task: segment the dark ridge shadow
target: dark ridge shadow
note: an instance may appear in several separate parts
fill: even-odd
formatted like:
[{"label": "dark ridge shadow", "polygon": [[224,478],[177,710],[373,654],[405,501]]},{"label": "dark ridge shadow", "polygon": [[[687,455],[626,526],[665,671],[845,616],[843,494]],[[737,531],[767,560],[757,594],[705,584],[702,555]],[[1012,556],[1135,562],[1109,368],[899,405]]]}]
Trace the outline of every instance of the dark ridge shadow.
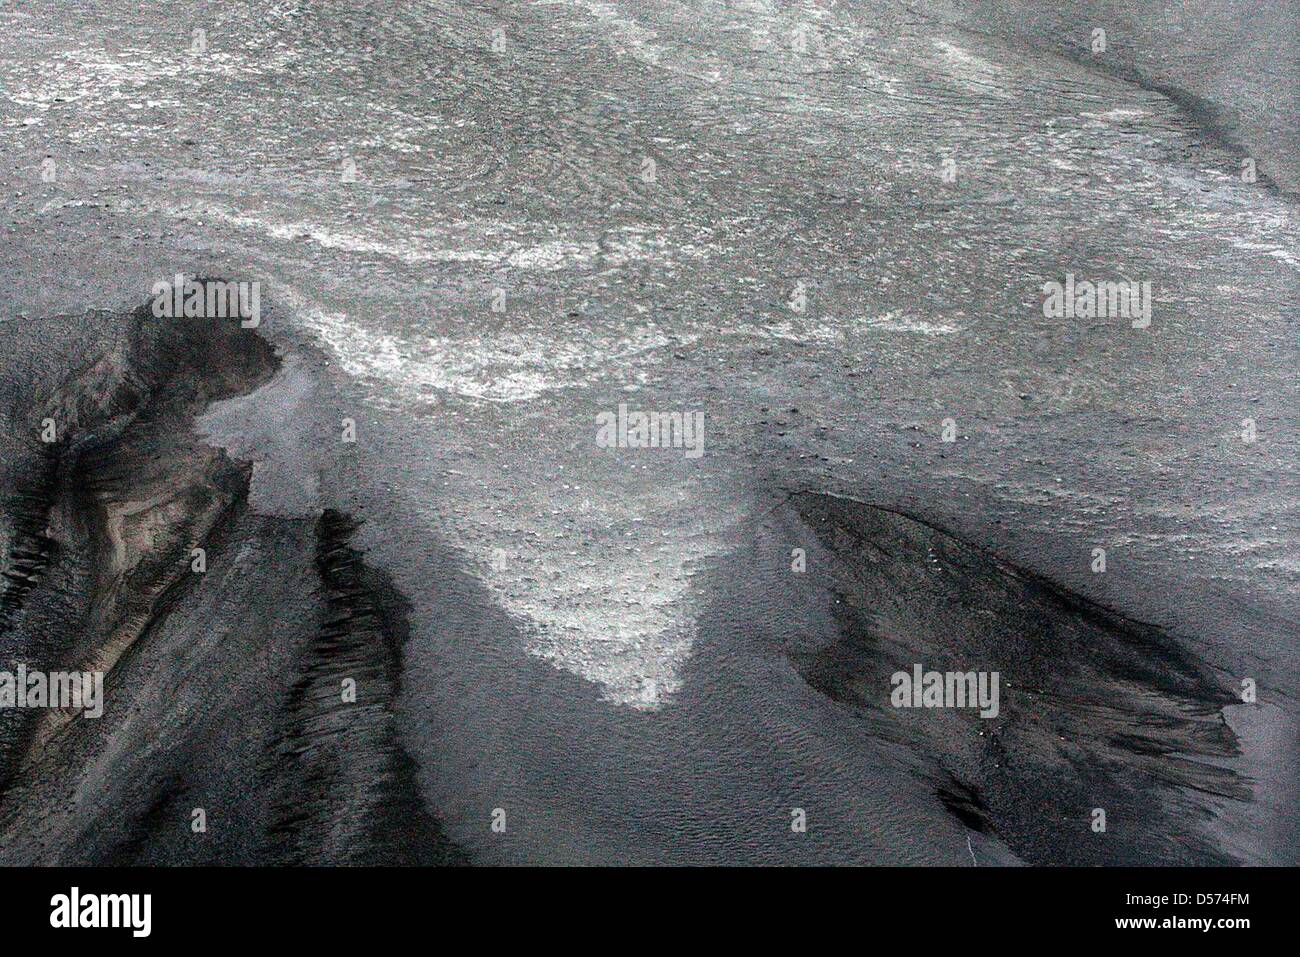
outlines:
[{"label": "dark ridge shadow", "polygon": [[975,791],[950,775],[947,783],[938,785],[936,793],[944,807],[965,826],[981,834],[991,835],[994,831],[987,809]]},{"label": "dark ridge shadow", "polygon": [[[366,566],[360,553],[348,544],[358,524],[341,512],[326,509],[316,524],[316,565],[325,604],[318,636],[306,649],[298,678],[281,713],[277,761],[271,772],[273,818],[269,831],[274,861],[299,864],[378,864],[441,865],[467,862],[463,854],[446,837],[418,798],[412,761],[397,739],[392,707],[400,691],[403,649],[409,635],[406,602],[383,573]],[[345,683],[351,683],[352,700],[345,695]]]},{"label": "dark ridge shadow", "polygon": [[1,507],[13,516],[14,533],[9,547],[7,560],[0,575],[0,635],[12,627],[15,619],[21,611],[27,594],[39,583],[49,565],[57,559],[58,543],[47,534],[50,513],[58,494],[58,451],[47,446],[41,474],[9,495]]}]

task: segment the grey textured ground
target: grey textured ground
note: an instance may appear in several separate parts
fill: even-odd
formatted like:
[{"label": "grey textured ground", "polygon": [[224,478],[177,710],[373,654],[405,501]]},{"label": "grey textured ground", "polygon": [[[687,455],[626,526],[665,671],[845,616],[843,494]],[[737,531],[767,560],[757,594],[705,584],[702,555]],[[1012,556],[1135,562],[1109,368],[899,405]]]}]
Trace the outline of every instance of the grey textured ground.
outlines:
[{"label": "grey textured ground", "polygon": [[[129,361],[84,378],[128,339],[146,367],[176,347],[127,321],[156,281],[179,272],[261,281],[272,310],[259,332],[281,355],[276,369],[168,422],[225,453],[246,487],[214,570],[140,643],[118,680],[134,704],[22,776],[42,795],[0,804],[7,859],[294,860],[251,834],[247,794],[257,780],[312,799],[320,779],[288,776],[274,747],[329,719],[285,704],[310,665],[335,566],[319,566],[323,509],[362,523],[347,546],[363,552],[368,595],[399,594],[400,615],[367,644],[401,651],[370,661],[385,703],[357,746],[380,764],[320,758],[343,787],[336,835],[277,831],[328,859],[364,859],[394,845],[385,815],[415,798],[462,854],[479,861],[812,861],[938,863],[1140,860],[1135,834],[1152,833],[1151,860],[1296,861],[1296,431],[1295,4],[1163,5],[1161,18],[1112,2],[1053,4],[667,2],[280,2],[0,6],[0,294],[6,490],[41,488],[32,416],[56,397],[131,377]],[[1074,795],[1027,830],[1022,806],[974,836],[936,790],[944,773],[986,780],[939,747],[868,733],[854,704],[811,682],[792,648],[839,647],[836,575],[813,564],[806,582],[789,576],[788,550],[816,542],[789,495],[825,492],[905,510],[1129,617],[1169,628],[1180,660],[1218,693],[1255,677],[1261,704],[1223,709],[1237,742],[1226,761],[1251,798],[1171,791],[1108,847],[1084,844],[1090,795]],[[1152,281],[1153,324],[1043,318],[1040,285],[1067,273]],[[618,405],[706,413],[705,456],[597,449],[593,421]],[[6,658],[75,645],[111,623],[71,602],[63,620],[40,592],[4,635]],[[211,844],[156,837],[201,801],[219,810]],[[92,545],[68,563],[68,588],[94,574]],[[10,506],[2,535],[10,552],[25,512]],[[791,806],[809,808],[809,834],[789,834]],[[342,417],[358,422],[356,446],[337,442]],[[1095,25],[1108,29],[1108,53],[1087,50]],[[180,695],[174,655],[194,654]],[[494,807],[509,812],[505,835],[487,828]],[[1108,549],[1107,574],[1088,568],[1095,546]],[[1240,181],[1244,157],[1258,160],[1259,182]],[[40,812],[55,794],[68,803],[62,818]],[[1259,442],[1240,442],[1245,417],[1258,423]],[[100,408],[93,429],[122,426]],[[950,416],[959,441],[938,440]]]}]

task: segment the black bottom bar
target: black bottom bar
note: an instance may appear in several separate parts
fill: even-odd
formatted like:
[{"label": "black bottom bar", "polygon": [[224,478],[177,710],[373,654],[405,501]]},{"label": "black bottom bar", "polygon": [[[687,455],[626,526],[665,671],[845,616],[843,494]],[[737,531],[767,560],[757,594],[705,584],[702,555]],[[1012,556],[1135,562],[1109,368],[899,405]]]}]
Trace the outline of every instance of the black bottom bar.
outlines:
[{"label": "black bottom bar", "polygon": [[[1255,929],[1284,929],[1282,882],[1291,880],[1281,869],[873,869],[812,870],[684,869],[676,870],[172,869],[49,868],[0,870],[10,931],[88,943],[115,938],[132,944],[149,942],[217,944],[292,937],[294,943],[372,943],[390,934],[420,934],[430,927],[456,925],[494,932],[516,928],[535,938],[548,937],[672,941],[702,925],[736,937],[795,931],[804,939],[821,929],[867,942],[903,935],[916,941],[1057,942],[1105,938],[1136,941],[1205,939],[1230,947]],[[71,927],[72,923],[117,923],[117,927]]]}]

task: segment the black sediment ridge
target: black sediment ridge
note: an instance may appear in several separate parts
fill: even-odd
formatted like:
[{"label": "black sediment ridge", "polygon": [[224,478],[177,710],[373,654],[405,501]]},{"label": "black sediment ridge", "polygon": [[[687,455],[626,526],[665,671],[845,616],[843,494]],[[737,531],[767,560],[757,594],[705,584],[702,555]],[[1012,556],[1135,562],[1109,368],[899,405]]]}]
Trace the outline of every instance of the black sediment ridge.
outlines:
[{"label": "black sediment ridge", "polygon": [[[31,450],[41,466],[3,493],[14,531],[0,577],[0,639],[8,657],[43,666],[105,671],[106,718],[66,720],[44,713],[8,712],[11,733],[0,739],[0,857],[12,863],[221,863],[440,864],[464,860],[419,799],[412,760],[399,741],[396,719],[406,628],[405,599],[348,543],[356,523],[342,512],[327,510],[316,520],[252,516],[247,502],[252,466],[197,438],[193,422],[213,401],[251,393],[274,378],[280,363],[268,341],[232,320],[156,319],[147,306],[117,318],[116,341],[99,360],[69,376],[51,395],[33,397],[28,432],[37,443],[43,419],[55,420],[59,441]],[[256,720],[271,730],[216,744],[229,775],[230,751],[241,778],[262,784],[233,796],[213,796],[203,748],[215,743],[187,739],[210,732],[186,716],[173,749],[130,783],[96,780],[96,761],[125,716],[113,713],[113,697],[165,701],[169,688],[126,687],[144,673],[161,682],[178,680],[154,659],[169,617],[193,601],[204,577],[191,572],[191,549],[203,547],[216,567],[260,536],[314,550],[301,562],[317,572],[316,619],[266,635],[268,658],[284,662],[282,684],[258,700]],[[192,807],[224,802],[240,807],[237,837],[217,833],[183,841]],[[43,806],[75,787],[104,793],[105,805]],[[239,611],[249,634],[260,634],[266,610],[248,604]],[[213,669],[230,667],[230,686],[239,684],[246,661],[224,661],[219,647],[212,654]],[[212,713],[241,707],[232,689],[229,700],[210,700]],[[355,702],[344,700],[344,679],[356,682]]]},{"label": "black sediment ridge", "polygon": [[[1238,701],[1226,683],[1188,653],[1182,643],[1160,627],[1128,619],[1027,570],[1016,567],[914,516],[830,495],[806,493],[795,496],[795,512],[833,558],[832,610],[838,633],[820,647],[790,654],[806,683],[860,715],[866,733],[906,745],[934,765],[934,788],[944,806],[967,827],[997,836],[1030,863],[1075,864],[1232,863],[1206,843],[1200,828],[1221,801],[1250,801],[1250,786],[1225,765],[1239,750],[1221,709]],[[937,672],[999,672],[1000,714],[988,720],[972,708],[905,709],[890,706],[891,675],[919,664]],[[1106,831],[1091,830],[1095,807],[1106,811]]]}]

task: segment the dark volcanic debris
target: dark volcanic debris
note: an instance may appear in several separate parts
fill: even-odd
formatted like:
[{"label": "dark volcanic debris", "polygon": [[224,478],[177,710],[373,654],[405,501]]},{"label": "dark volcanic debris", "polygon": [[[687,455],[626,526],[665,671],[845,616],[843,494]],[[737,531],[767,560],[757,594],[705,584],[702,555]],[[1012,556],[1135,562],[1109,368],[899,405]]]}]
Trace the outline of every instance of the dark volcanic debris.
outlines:
[{"label": "dark volcanic debris", "polygon": [[[213,401],[249,392],[272,379],[280,364],[269,344],[255,333],[224,320],[157,320],[144,308],[117,318],[116,347],[32,405],[30,434],[36,443],[42,421],[53,419],[59,440],[31,449],[31,465],[4,497],[12,529],[0,594],[0,646],[10,663],[105,672],[104,717],[91,720],[44,709],[6,710],[0,757],[6,788],[0,800],[0,859],[14,863],[452,863],[462,859],[417,797],[411,759],[398,742],[393,718],[406,631],[401,595],[348,544],[354,520],[328,509],[316,520],[256,516],[247,504],[251,466],[203,443],[193,432],[193,419]],[[290,595],[294,572],[315,569],[315,591]],[[205,574],[195,574],[190,556],[204,549]],[[355,682],[356,696],[345,699],[344,682]]]},{"label": "dark volcanic debris", "polygon": [[[1251,789],[1221,762],[1237,753],[1237,742],[1221,711],[1235,700],[1221,680],[1160,628],[1125,618],[909,515],[841,498],[809,493],[796,496],[796,511],[834,558],[834,615],[839,632],[819,648],[791,653],[798,671],[814,689],[860,712],[868,733],[908,745],[935,765],[936,791],[945,806],[970,828],[995,834],[1029,862],[1058,864],[1226,862],[1197,831],[1220,801],[1249,801]],[[1000,677],[1000,713],[986,720],[973,710],[948,707],[916,710],[891,707],[891,674],[911,671],[916,663],[928,670],[997,672]],[[1109,825],[1104,840],[1091,840],[1090,814],[1104,808]]]}]

